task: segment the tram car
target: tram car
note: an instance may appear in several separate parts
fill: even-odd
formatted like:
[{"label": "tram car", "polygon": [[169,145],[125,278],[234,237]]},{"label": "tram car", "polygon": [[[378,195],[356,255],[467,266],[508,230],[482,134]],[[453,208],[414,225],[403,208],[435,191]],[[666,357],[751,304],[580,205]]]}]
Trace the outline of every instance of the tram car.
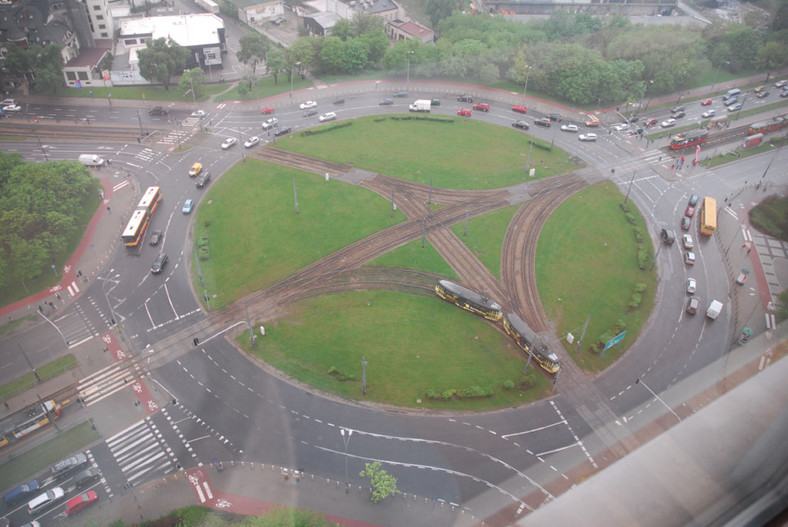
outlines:
[{"label": "tram car", "polygon": [[788,126],[788,118],[780,116],[778,116],[766,121],[756,122],[749,126],[747,133],[748,135],[763,134],[770,132],[777,131]]},{"label": "tram car", "polygon": [[763,133],[759,133],[752,135],[746,137],[742,144],[742,148],[749,148],[754,147],[760,145],[763,139]]},{"label": "tram car", "polygon": [[503,315],[501,305],[494,301],[476,292],[454,283],[446,280],[439,280],[435,287],[435,291],[437,295],[461,308],[481,316],[492,321],[500,321]]},{"label": "tram car", "polygon": [[709,136],[709,132],[704,129],[699,129],[680,133],[673,137],[670,142],[670,147],[674,150],[676,150],[692,146],[705,142]]},{"label": "tram car", "polygon": [[61,405],[52,400],[49,400],[32,406],[26,413],[20,413],[21,418],[17,423],[10,426],[0,435],[0,448],[6,446],[10,443],[22,440],[26,436],[50,424],[52,419],[58,419],[61,414]]},{"label": "tram car", "polygon": [[560,368],[560,361],[558,355],[550,350],[546,343],[520,318],[516,315],[512,313],[508,313],[503,320],[503,325],[506,331],[526,353],[530,354],[539,364],[543,369],[549,373],[554,374],[558,372]]}]

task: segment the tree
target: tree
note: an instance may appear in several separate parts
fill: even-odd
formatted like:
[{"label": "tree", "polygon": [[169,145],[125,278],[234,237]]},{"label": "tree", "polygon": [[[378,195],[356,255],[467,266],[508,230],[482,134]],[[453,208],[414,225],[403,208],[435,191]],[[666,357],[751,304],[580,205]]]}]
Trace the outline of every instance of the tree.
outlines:
[{"label": "tree", "polygon": [[303,77],[308,72],[317,61],[317,53],[323,40],[313,36],[298,38],[288,49],[288,58],[290,64],[301,63],[298,67],[298,73]]},{"label": "tree", "polygon": [[227,0],[220,0],[219,7],[220,13],[231,18],[235,20],[239,20],[238,10],[232,3]]},{"label": "tree", "polygon": [[205,83],[204,71],[200,68],[194,68],[189,70],[185,70],[182,75],[178,85],[179,90],[187,94],[189,90],[193,90],[195,98],[199,98],[202,96]]},{"label": "tree", "polygon": [[370,498],[373,503],[377,503],[389,496],[402,493],[397,488],[397,479],[382,469],[380,461],[372,463],[365,463],[365,470],[360,472],[360,476],[365,477],[369,477],[373,492]]},{"label": "tree", "polygon": [[758,50],[755,61],[757,66],[768,71],[772,71],[784,67],[788,60],[784,51],[785,48],[783,43],[773,41],[766,44]]},{"label": "tree", "polygon": [[437,27],[438,23],[451,15],[453,11],[457,9],[457,0],[426,0],[425,9],[430,19],[430,22],[433,27]]},{"label": "tree", "polygon": [[272,75],[276,85],[278,82],[278,76],[280,72],[287,70],[287,63],[285,57],[285,51],[281,48],[277,47],[271,50],[270,50],[266,59],[266,68],[268,73]]},{"label": "tree", "polygon": [[190,55],[190,51],[170,39],[161,38],[147,41],[145,49],[141,49],[138,54],[140,72],[143,77],[149,80],[155,80],[163,84],[166,90],[169,89],[171,77],[182,72]]},{"label": "tree", "polygon": [[237,57],[242,63],[247,64],[251,63],[253,71],[256,71],[258,63],[265,61],[272,42],[262,35],[256,33],[242,36],[239,41],[240,45],[240,49],[237,54]]}]

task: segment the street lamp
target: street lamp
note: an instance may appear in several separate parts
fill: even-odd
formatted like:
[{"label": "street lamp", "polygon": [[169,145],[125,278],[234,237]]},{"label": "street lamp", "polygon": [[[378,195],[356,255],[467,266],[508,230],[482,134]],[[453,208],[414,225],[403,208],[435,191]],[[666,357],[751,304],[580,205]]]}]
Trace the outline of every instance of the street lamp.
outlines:
[{"label": "street lamp", "polygon": [[294,75],[293,71],[294,67],[302,65],[300,61],[291,65],[291,83],[290,98],[292,102],[293,87]]},{"label": "street lamp", "polygon": [[340,428],[340,432],[343,440],[345,452],[345,471],[346,489],[346,493],[350,492],[349,491],[348,460],[348,448],[349,442],[353,432],[353,430],[348,429],[344,428]]},{"label": "street lamp", "polygon": [[525,99],[526,99],[527,91],[527,86],[530,72],[531,66],[527,66],[526,73],[524,88],[524,106],[527,101]]},{"label": "street lamp", "polygon": [[724,61],[717,69],[714,80],[709,93],[710,94],[713,92],[720,73],[722,64],[730,65],[730,61]]},{"label": "street lamp", "polygon": [[407,54],[407,78],[406,83],[409,87],[409,79],[410,61],[410,57],[416,52],[412,51],[408,51]]},{"label": "street lamp", "polygon": [[648,80],[650,81],[644,83],[644,87],[640,101],[638,105],[638,112],[644,111],[643,110],[642,103],[644,99],[648,89],[649,85],[654,83],[654,80]]}]

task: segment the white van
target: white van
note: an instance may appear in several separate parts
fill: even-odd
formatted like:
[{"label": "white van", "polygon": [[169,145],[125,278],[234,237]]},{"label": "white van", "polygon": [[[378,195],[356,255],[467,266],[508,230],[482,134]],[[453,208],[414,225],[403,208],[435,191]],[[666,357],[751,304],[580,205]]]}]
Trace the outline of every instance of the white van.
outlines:
[{"label": "white van", "polygon": [[105,160],[101,157],[97,155],[91,154],[81,154],[78,159],[80,163],[86,166],[90,166],[97,167],[103,166],[105,164]]}]

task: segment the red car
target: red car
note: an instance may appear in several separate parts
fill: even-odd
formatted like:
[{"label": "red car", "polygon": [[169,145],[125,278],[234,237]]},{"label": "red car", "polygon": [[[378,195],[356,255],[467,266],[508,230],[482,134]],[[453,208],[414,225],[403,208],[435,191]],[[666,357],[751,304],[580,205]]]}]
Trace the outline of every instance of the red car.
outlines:
[{"label": "red car", "polygon": [[491,106],[487,103],[476,103],[473,105],[473,109],[476,110],[488,112]]},{"label": "red car", "polygon": [[657,118],[646,118],[644,121],[644,125],[646,126],[650,126],[655,124],[658,122]]},{"label": "red car", "polygon": [[73,498],[66,503],[65,512],[67,516],[75,513],[96,502],[98,498],[96,492],[90,490],[78,496]]},{"label": "red car", "polygon": [[526,107],[523,105],[516,105],[512,107],[512,110],[516,112],[525,114],[527,111]]},{"label": "red car", "polygon": [[270,114],[274,113],[274,107],[270,106],[266,106],[261,109],[261,113],[264,114]]},{"label": "red car", "polygon": [[695,207],[691,205],[688,205],[685,212],[685,216],[690,217],[690,218],[694,216],[695,211]]},{"label": "red car", "polygon": [[471,109],[467,108],[462,108],[457,111],[457,115],[462,116],[470,116],[473,114],[472,113]]},{"label": "red car", "polygon": [[713,101],[709,98],[706,99],[702,100],[701,99],[700,104],[703,106],[711,105]]}]

